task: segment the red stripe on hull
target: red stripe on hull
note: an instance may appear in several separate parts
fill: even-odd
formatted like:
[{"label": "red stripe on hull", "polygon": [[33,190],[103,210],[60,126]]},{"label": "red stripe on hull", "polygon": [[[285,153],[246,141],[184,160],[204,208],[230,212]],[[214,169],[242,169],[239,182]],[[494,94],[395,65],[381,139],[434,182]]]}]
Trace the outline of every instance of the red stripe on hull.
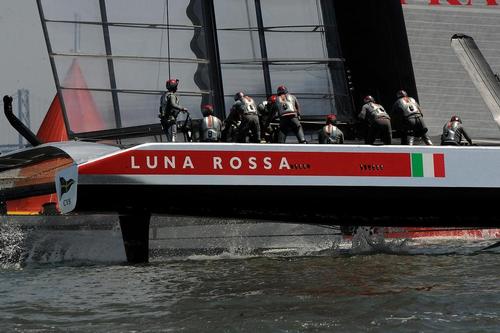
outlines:
[{"label": "red stripe on hull", "polygon": [[372,177],[411,177],[410,155],[406,153],[365,153],[281,152],[251,152],[231,151],[227,152],[207,151],[156,151],[132,150],[117,155],[80,166],[79,173],[83,175],[101,174],[110,175],[210,175],[291,176],[339,176]]},{"label": "red stripe on hull", "polygon": [[439,178],[443,178],[446,176],[445,173],[445,167],[444,154],[434,154],[434,171],[435,177]]},{"label": "red stripe on hull", "polygon": [[384,233],[384,237],[389,239],[394,238],[398,239],[403,238],[407,238],[411,239],[416,238],[469,238],[479,239],[488,238],[500,238],[500,229],[446,229],[424,228],[411,228],[397,229],[387,228]]}]

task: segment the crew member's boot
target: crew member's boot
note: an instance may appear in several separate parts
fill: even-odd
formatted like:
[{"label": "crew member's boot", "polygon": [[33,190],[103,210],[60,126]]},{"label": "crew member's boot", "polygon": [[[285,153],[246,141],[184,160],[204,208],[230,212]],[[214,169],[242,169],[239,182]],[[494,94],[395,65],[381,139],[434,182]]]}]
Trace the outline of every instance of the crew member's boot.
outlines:
[{"label": "crew member's boot", "polygon": [[427,134],[423,136],[423,140],[426,145],[433,145],[433,144],[429,136]]}]

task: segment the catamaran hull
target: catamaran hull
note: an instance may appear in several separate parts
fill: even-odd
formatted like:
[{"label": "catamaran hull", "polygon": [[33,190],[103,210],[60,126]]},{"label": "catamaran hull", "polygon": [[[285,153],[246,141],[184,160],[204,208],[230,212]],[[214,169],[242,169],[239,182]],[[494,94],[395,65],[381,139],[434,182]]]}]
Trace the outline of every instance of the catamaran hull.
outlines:
[{"label": "catamaran hull", "polygon": [[413,226],[427,226],[431,225],[448,226],[498,226],[500,222],[500,214],[497,207],[497,200],[500,196],[500,190],[484,188],[477,189],[465,188],[432,188],[326,187],[284,186],[190,186],[136,185],[106,186],[81,185],[79,189],[79,203],[76,210],[89,212],[110,211],[126,212],[130,207],[139,207],[157,214],[166,214],[252,218],[279,221],[341,225],[359,225],[365,223],[370,225]]},{"label": "catamaran hull", "polygon": [[145,144],[79,165],[78,211],[125,211],[131,208],[141,208],[153,213],[244,217],[281,221],[351,225],[358,220],[369,218],[368,225],[419,226],[437,225],[442,226],[499,226],[500,216],[496,203],[500,193],[500,147],[472,147],[463,149],[452,147],[357,146],[202,144]]},{"label": "catamaran hull", "polygon": [[[2,196],[25,195],[25,185],[47,186],[60,189],[57,195],[59,209],[70,202],[66,209],[79,213],[109,212],[127,215],[166,214],[255,218],[265,220],[338,225],[445,226],[498,227],[500,223],[497,201],[500,196],[500,147],[419,147],[397,146],[315,145],[191,144],[176,143],[144,144],[127,149],[69,142],[55,145],[54,158],[46,146],[4,156],[4,173],[9,185],[2,189]],[[36,172],[27,173],[36,161],[36,166],[52,165],[52,159],[60,159],[61,151],[73,171],[69,173],[51,171],[40,185]],[[13,168],[20,171],[11,179]],[[35,160],[42,155],[43,161]]]}]

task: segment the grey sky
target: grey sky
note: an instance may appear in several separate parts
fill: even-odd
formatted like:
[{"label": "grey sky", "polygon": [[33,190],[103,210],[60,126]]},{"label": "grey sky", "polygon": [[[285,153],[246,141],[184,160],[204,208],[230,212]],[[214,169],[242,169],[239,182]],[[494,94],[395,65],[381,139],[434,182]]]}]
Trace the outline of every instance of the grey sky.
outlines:
[{"label": "grey sky", "polygon": [[[13,95],[19,89],[28,89],[30,93],[31,119],[31,128],[36,132],[55,94],[55,87],[37,8],[36,1],[0,0],[0,43],[1,47],[0,58],[0,92],[2,96],[6,94]],[[8,125],[4,115],[2,107],[0,126],[0,145],[17,143],[17,133]]]}]

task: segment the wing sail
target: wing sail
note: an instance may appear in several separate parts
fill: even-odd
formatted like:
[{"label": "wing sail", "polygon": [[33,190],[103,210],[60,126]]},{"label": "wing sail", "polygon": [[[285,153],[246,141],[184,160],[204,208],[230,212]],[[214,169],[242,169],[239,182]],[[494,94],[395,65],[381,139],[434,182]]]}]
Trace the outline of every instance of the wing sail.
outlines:
[{"label": "wing sail", "polygon": [[498,78],[492,70],[473,38],[469,36],[461,34],[457,34],[452,37],[451,42],[452,47],[456,53],[460,61],[468,73],[490,111],[496,123],[500,128],[500,82]]}]

